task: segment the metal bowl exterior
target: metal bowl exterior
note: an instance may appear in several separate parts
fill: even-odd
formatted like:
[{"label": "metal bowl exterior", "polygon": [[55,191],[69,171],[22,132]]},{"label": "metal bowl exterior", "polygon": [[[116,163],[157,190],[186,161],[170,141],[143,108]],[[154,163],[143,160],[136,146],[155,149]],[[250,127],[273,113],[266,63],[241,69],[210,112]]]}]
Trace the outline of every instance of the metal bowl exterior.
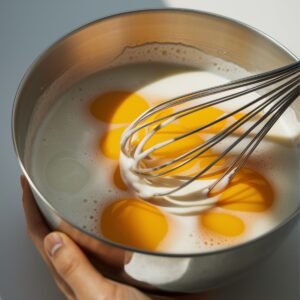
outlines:
[{"label": "metal bowl exterior", "polygon": [[[124,48],[154,42],[182,43],[200,49],[206,53],[233,62],[252,72],[261,72],[293,62],[296,58],[284,48],[265,35],[247,26],[223,17],[194,11],[167,9],[169,10],[150,10],[126,13],[96,21],[73,32],[58,41],[36,60],[24,77],[17,93],[14,105],[12,120],[13,141],[21,168],[28,180],[34,193],[37,203],[46,219],[52,227],[66,233],[87,251],[94,263],[104,275],[115,280],[130,284],[147,291],[157,293],[168,292],[189,293],[198,292],[216,287],[227,283],[269,255],[282,241],[298,220],[299,209],[287,220],[269,233],[242,245],[204,254],[184,254],[180,255],[145,252],[112,243],[89,234],[70,222],[43,197],[42,192],[37,189],[24,166],[24,150],[29,122],[37,100],[42,94],[57,78],[65,76],[64,88],[97,71],[106,63],[112,60],[122,52]],[[300,117],[300,104],[296,102],[294,109]],[[170,270],[175,264],[176,272]]]}]

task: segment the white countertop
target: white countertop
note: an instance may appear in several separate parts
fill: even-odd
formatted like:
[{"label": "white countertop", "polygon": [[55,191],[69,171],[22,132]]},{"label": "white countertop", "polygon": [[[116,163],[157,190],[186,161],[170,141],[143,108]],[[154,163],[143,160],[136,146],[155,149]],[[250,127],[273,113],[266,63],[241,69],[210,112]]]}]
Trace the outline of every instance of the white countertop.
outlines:
[{"label": "white countertop", "polygon": [[[169,6],[199,9],[225,15],[240,20],[261,30],[278,40],[300,57],[300,0],[255,0],[251,1],[233,0],[222,1],[218,0],[126,0],[119,1],[89,0],[85,1],[75,0],[56,0],[48,1],[28,0],[24,1],[10,0],[0,0],[0,184],[0,300],[44,300],[63,299],[62,295],[58,292],[45,265],[27,237],[21,203],[19,181],[20,172],[12,146],[10,128],[11,108],[15,93],[22,76],[33,60],[45,49],[58,38],[77,27],[101,17],[123,11],[150,8],[160,8]],[[238,281],[231,285],[213,292],[208,300],[263,300],[267,299],[278,300],[300,300],[299,280],[300,258],[300,249],[299,240],[300,226],[298,225],[271,257]]]}]

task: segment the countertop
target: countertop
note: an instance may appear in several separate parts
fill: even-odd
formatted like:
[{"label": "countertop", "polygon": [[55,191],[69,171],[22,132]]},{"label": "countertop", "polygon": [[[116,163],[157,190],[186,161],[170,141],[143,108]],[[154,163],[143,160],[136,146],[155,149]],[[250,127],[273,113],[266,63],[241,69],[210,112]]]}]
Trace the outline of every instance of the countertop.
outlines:
[{"label": "countertop", "polygon": [[[202,10],[225,15],[247,23],[265,32],[279,41],[300,57],[300,41],[299,37],[300,21],[300,0],[255,0],[251,1],[231,0],[224,1],[214,0],[184,0],[126,0],[119,1],[89,0],[85,1],[75,0],[56,0],[48,1],[28,0],[24,1],[10,0],[0,0],[0,185],[0,300],[34,300],[41,299],[45,300],[64,299],[54,284],[46,267],[26,235],[26,231],[20,196],[19,178],[20,172],[11,141],[11,128],[10,124],[12,104],[16,90],[23,74],[35,58],[55,40],[77,27],[104,16],[124,11],[149,8],[182,7]],[[209,300],[263,300],[267,299],[278,300],[300,300],[299,280],[300,258],[300,249],[299,240],[300,226],[298,225],[271,257],[246,275],[231,285],[211,293]]]}]

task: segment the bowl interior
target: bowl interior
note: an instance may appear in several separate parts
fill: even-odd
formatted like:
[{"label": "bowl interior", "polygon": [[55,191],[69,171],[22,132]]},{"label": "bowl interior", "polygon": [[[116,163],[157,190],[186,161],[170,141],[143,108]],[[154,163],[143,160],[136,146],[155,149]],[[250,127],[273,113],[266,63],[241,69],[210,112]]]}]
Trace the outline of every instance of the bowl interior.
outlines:
[{"label": "bowl interior", "polygon": [[[19,89],[15,103],[13,119],[13,135],[16,149],[21,164],[26,172],[26,156],[25,145],[31,144],[42,120],[58,97],[81,80],[114,63],[124,51],[148,45],[183,45],[189,49],[195,49],[207,55],[233,63],[252,73],[262,72],[291,63],[296,59],[288,51],[268,37],[263,34],[237,22],[216,15],[180,10],[158,10],[127,13],[97,21],[74,31],[57,42],[38,58],[26,75]],[[55,207],[51,207],[62,217],[72,224],[77,224],[76,214],[70,215],[65,211],[61,211],[59,207]],[[33,187],[43,199],[43,191],[39,191],[34,182]],[[29,123],[34,124],[34,130],[28,131]],[[300,113],[300,104],[295,103],[296,111]],[[139,57],[134,62],[144,60]],[[41,106],[37,114],[36,106]],[[169,59],[160,57],[160,61]],[[78,211],[82,211],[82,207],[78,207]]]}]

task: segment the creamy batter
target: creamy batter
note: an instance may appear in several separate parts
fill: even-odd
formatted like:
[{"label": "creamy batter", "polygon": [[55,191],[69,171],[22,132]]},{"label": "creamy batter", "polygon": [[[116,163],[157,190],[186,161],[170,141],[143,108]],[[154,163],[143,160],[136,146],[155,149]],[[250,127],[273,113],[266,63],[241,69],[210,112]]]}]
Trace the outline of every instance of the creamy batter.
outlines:
[{"label": "creamy batter", "polygon": [[[139,63],[139,56],[134,56],[134,49],[128,49],[127,60],[122,57],[108,69],[104,70],[85,79],[61,95],[49,112],[37,132],[32,148],[28,146],[29,157],[28,162],[31,175],[36,185],[49,202],[68,219],[80,225],[83,229],[105,238],[137,248],[156,251],[178,253],[195,253],[210,251],[246,241],[261,235],[275,227],[291,214],[299,205],[298,195],[299,189],[298,151],[294,143],[298,133],[298,124],[286,123],[295,116],[290,109],[276,124],[269,136],[254,153],[238,179],[249,183],[239,189],[240,198],[235,199],[235,204],[227,202],[225,194],[222,205],[212,205],[208,211],[185,215],[174,214],[162,206],[154,206],[140,199],[124,182],[120,174],[119,158],[120,152],[120,138],[125,128],[142,112],[161,101],[189,92],[224,83],[246,72],[236,66],[214,59],[209,60],[203,53],[198,63],[202,68],[191,67],[191,62],[183,61],[179,64],[155,62]],[[197,51],[193,49],[172,46],[172,53],[185,56],[184,51]],[[242,201],[254,192],[259,196],[258,203],[246,203]],[[143,49],[143,56],[149,50],[149,55],[155,51],[156,45]],[[169,54],[162,54],[168,48],[158,48],[161,58]],[[249,195],[242,195],[243,187],[248,189]],[[136,63],[127,63],[131,56]],[[224,111],[228,111],[229,107],[220,107]]]}]

